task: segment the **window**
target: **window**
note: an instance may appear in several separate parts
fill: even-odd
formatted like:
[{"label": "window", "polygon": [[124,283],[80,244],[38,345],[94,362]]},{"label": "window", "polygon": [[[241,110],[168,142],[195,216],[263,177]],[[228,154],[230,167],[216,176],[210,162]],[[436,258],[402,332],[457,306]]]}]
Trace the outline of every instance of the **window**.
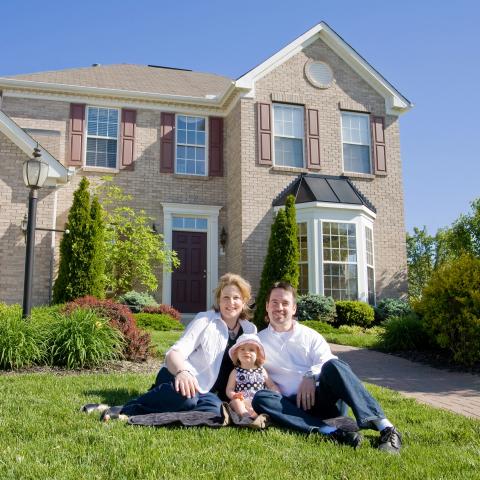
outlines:
[{"label": "window", "polygon": [[299,167],[304,167],[303,153],[304,151],[304,107],[280,104],[273,104],[274,126],[274,162],[276,166]]},{"label": "window", "polygon": [[86,158],[86,165],[94,167],[117,168],[118,135],[119,119],[119,111],[114,109],[95,107],[87,107],[87,135]]},{"label": "window", "polygon": [[177,115],[176,120],[176,173],[194,175],[206,175],[206,119],[203,117],[197,117],[181,115]]},{"label": "window", "polygon": [[373,244],[373,233],[371,228],[365,226],[366,250],[367,278],[368,303],[374,306],[375,302],[375,288],[374,267]]},{"label": "window", "polygon": [[349,223],[323,222],[322,227],[323,261],[324,296],[331,296],[336,300],[358,300],[357,277],[357,258],[356,235],[356,225]]},{"label": "window", "polygon": [[208,222],[206,218],[188,217],[172,216],[172,226],[174,230],[207,230]]},{"label": "window", "polygon": [[307,225],[306,221],[301,223],[297,224],[297,234],[299,249],[299,278],[298,293],[303,295],[309,293],[308,276],[308,250],[307,229]]},{"label": "window", "polygon": [[349,112],[342,112],[342,131],[343,153],[344,171],[348,172],[367,173],[371,173],[370,150],[370,138],[369,115]]}]

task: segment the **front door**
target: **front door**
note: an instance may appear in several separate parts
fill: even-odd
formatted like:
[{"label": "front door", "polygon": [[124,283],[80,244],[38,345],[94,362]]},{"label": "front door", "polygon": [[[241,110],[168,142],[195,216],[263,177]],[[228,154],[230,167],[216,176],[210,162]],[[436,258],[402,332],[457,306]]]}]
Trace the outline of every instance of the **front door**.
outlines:
[{"label": "front door", "polygon": [[181,263],[179,268],[174,270],[172,274],[172,306],[183,313],[196,313],[206,310],[206,282],[207,232],[172,231],[172,247],[177,253]]}]

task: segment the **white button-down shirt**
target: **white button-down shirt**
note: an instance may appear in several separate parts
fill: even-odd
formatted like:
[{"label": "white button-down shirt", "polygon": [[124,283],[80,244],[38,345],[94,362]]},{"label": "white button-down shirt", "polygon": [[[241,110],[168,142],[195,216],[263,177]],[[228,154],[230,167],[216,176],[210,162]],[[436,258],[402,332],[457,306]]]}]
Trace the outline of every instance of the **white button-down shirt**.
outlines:
[{"label": "white button-down shirt", "polygon": [[[218,376],[222,360],[228,341],[228,328],[225,322],[221,318],[220,312],[210,311],[200,313],[190,322],[181,338],[171,347],[167,353],[173,350],[180,352],[186,359],[185,366],[197,379],[201,393],[205,393],[211,390]],[[239,320],[244,333],[256,333],[257,330],[254,324],[246,320]]]},{"label": "white button-down shirt", "polygon": [[305,372],[311,370],[318,379],[323,364],[337,356],[333,355],[327,342],[319,333],[294,321],[293,328],[286,332],[276,332],[270,325],[258,333],[264,347],[266,356],[266,362],[264,366],[272,379],[278,386],[282,394],[288,396],[296,394]]}]

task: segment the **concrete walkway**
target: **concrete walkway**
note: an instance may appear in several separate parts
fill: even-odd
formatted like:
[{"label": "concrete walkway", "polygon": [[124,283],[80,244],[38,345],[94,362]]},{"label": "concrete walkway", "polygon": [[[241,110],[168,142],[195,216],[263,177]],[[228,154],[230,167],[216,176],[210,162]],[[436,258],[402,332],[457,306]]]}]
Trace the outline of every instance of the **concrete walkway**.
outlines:
[{"label": "concrete walkway", "polygon": [[438,369],[391,355],[385,354],[367,349],[331,344],[332,352],[350,364],[353,371],[364,381],[398,391],[406,396],[439,408],[446,409],[473,418],[480,419],[480,376],[466,373],[453,372]]}]

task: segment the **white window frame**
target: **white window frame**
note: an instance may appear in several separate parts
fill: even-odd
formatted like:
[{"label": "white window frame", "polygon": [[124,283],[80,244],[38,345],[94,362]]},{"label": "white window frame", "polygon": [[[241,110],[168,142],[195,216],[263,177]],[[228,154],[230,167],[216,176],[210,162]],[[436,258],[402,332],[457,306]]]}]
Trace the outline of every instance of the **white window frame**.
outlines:
[{"label": "white window frame", "polygon": [[[172,232],[177,229],[173,227],[173,216],[207,218],[207,269],[206,300],[207,308],[214,303],[213,293],[218,281],[218,255],[219,251],[218,242],[218,217],[221,206],[186,204],[170,203],[162,202],[164,223],[163,228],[164,241],[168,248],[172,248]],[[164,267],[162,281],[162,303],[171,304],[171,290],[172,272],[167,271]],[[197,312],[181,312],[184,313],[199,313]]]},{"label": "white window frame", "polygon": [[[85,115],[85,122],[84,131],[85,137],[83,161],[83,165],[85,168],[95,170],[95,169],[102,170],[118,170],[119,166],[120,139],[121,113],[121,109],[107,106],[93,105],[87,105]],[[88,138],[111,140],[113,137],[108,137],[88,134],[88,126],[89,110],[93,108],[112,110],[116,110],[118,114],[117,132],[116,139],[117,143],[115,167],[87,165],[87,152]]]},{"label": "white window frame", "polygon": [[[177,113],[175,116],[175,140],[174,155],[175,159],[174,168],[175,174],[202,177],[208,176],[209,166],[209,160],[208,156],[209,150],[209,117],[194,114]],[[198,118],[204,119],[205,123],[205,144],[203,147],[205,150],[205,173],[203,174],[180,172],[177,171],[177,156],[178,136],[178,117],[180,116]],[[197,148],[203,145],[183,143],[179,145],[187,147],[189,146]]]},{"label": "white window frame", "polygon": [[[342,155],[342,159],[343,171],[347,173],[367,174],[366,175],[372,174],[372,140],[371,135],[370,114],[357,112],[347,111],[344,110],[340,112],[341,114],[341,129]],[[368,145],[363,143],[352,142],[344,140],[343,135],[343,129],[344,115],[349,115],[354,116],[363,117],[367,119],[367,131]],[[344,152],[344,148],[343,148],[345,144],[351,145],[368,146],[368,150],[369,172],[361,172],[353,170],[347,170],[345,164]]]},{"label": "white window frame", "polygon": [[[272,125],[273,143],[273,165],[282,168],[305,168],[305,107],[301,105],[288,104],[284,103],[276,102],[272,104],[272,115],[273,121]],[[289,136],[281,135],[277,135],[275,129],[275,107],[276,105],[284,107],[288,107],[294,109],[302,111],[302,121],[301,126],[304,134],[300,137]],[[301,139],[302,143],[302,166],[278,165],[276,159],[275,137],[283,138]]]},{"label": "white window frame", "polygon": [[[364,232],[365,236],[365,255],[366,271],[367,279],[366,277],[367,293],[367,303],[370,303],[368,297],[368,268],[372,268],[373,272],[373,303],[370,305],[376,305],[376,285],[375,262],[375,248],[374,235],[373,228],[365,224]],[[371,237],[372,249],[371,253],[372,259],[372,263],[369,263],[368,258],[368,245],[367,230],[370,231]]]},{"label": "white window frame", "polygon": [[[301,265],[306,265],[307,267],[307,272],[309,272],[309,251],[308,253],[309,244],[308,237],[309,223],[307,222],[297,222],[297,229],[299,229],[299,225],[301,224],[305,224],[306,234],[307,254],[307,259],[302,261],[303,260],[299,259],[299,270]],[[310,283],[308,277],[307,279],[307,292],[309,291],[309,287]],[[297,230],[298,233],[297,238],[299,238],[300,237],[299,230]],[[301,292],[299,293],[303,294],[306,292]],[[300,249],[300,243],[299,245],[299,251]]]}]

